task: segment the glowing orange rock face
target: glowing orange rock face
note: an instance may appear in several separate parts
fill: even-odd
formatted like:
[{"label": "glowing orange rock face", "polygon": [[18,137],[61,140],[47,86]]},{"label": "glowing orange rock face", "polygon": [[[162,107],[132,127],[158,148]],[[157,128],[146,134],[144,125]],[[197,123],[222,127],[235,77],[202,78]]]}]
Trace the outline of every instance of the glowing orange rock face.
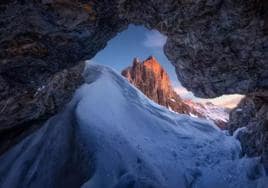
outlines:
[{"label": "glowing orange rock face", "polygon": [[[147,96],[154,101],[159,104],[167,107],[171,107],[175,108],[179,112],[184,112],[189,111],[184,106],[181,98],[176,94],[171,85],[171,82],[168,75],[159,63],[155,57],[150,56],[149,58],[142,62],[135,58],[133,62],[132,67],[129,67],[122,71],[122,75],[126,77],[129,81],[139,89]],[[176,102],[176,107],[174,106]]]},{"label": "glowing orange rock face", "polygon": [[163,90],[165,94],[170,95],[171,90],[172,92],[171,83],[168,75],[155,58],[151,56],[146,60],[143,63],[145,69],[150,70],[154,73],[153,75],[158,82],[158,86]]}]

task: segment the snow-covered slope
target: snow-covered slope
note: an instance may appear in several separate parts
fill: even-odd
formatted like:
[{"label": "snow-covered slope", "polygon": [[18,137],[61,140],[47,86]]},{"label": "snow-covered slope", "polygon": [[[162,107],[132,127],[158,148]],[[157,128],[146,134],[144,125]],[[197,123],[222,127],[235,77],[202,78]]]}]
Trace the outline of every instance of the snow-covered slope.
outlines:
[{"label": "snow-covered slope", "polygon": [[267,180],[257,158],[253,159],[239,158],[240,146],[237,140],[224,134],[212,124],[206,121],[184,115],[175,114],[151,101],[140,92],[129,84],[127,80],[108,68],[96,65],[88,65],[85,73],[86,83],[78,89],[73,99],[63,112],[52,118],[42,128],[0,157],[0,188],[45,187],[87,187],[91,188],[128,187],[182,188],[195,187],[199,188],[220,187],[246,188],[265,187]]},{"label": "snow-covered slope", "polygon": [[[184,102],[192,108],[196,110],[196,112],[197,112],[202,115],[202,118],[207,118],[205,119],[213,121],[216,125],[222,129],[227,129],[227,123],[229,119],[229,114],[225,108],[218,106],[215,105],[211,103],[207,103],[203,104],[195,102],[188,100],[184,100]],[[194,117],[199,117],[194,114],[189,114]]]}]

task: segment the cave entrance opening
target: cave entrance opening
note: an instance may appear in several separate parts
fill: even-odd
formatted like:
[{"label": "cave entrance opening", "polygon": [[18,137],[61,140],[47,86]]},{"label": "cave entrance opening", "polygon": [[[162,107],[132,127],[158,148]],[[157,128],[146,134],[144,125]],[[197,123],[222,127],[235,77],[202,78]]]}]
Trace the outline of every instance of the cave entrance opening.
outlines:
[{"label": "cave entrance opening", "polygon": [[[173,66],[164,53],[164,48],[167,38],[167,37],[155,30],[150,30],[142,26],[130,25],[127,29],[117,34],[114,38],[110,40],[105,48],[96,54],[93,58],[88,61],[88,63],[93,63],[105,65],[111,67],[120,73],[125,69],[133,64],[135,60],[142,62],[144,62],[152,57],[154,57],[164,70],[167,74],[172,88],[185,103],[189,106],[199,104],[207,107],[213,105],[214,109],[214,105],[218,107],[225,112],[224,118],[227,122],[229,118],[229,113],[231,109],[235,108],[243,97],[244,96],[236,94],[230,95],[225,95],[215,98],[209,99],[199,98],[195,96],[192,92],[187,90],[180,82],[177,77],[174,66]],[[137,87],[150,98],[156,102],[174,111],[181,112],[195,116],[199,113],[190,112],[188,108],[188,110],[175,109],[174,105],[170,104],[167,104],[159,99],[159,96],[155,97],[153,92],[145,93],[140,86],[133,84]],[[143,80],[143,86],[145,83],[150,84],[148,80]],[[173,100],[174,96],[171,100]]]}]

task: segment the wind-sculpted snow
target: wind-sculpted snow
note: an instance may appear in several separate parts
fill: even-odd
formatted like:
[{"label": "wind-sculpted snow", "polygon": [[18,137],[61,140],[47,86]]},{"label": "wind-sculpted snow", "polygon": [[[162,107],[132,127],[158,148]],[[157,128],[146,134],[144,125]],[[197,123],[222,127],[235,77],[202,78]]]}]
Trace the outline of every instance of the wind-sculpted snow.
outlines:
[{"label": "wind-sculpted snow", "polygon": [[96,65],[87,65],[84,75],[86,83],[77,90],[73,99],[67,106],[64,112],[53,117],[39,130],[27,138],[0,157],[0,188],[7,188],[37,188],[57,187],[122,188],[134,187],[139,188],[151,187],[158,188],[186,188],[190,187],[201,188],[215,187],[220,188],[253,188],[257,187],[264,188],[267,183],[263,168],[259,163],[259,158],[239,158],[240,152],[240,145],[234,138],[226,135],[209,122],[184,115],[180,115],[173,113],[151,101],[131,85],[122,77],[109,68]]}]

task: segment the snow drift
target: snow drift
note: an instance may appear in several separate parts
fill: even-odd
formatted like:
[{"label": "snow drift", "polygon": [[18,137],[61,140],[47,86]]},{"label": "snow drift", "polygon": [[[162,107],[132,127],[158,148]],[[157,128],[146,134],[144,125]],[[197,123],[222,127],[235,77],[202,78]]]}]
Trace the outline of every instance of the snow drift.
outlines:
[{"label": "snow drift", "polygon": [[258,158],[240,158],[240,145],[234,138],[226,135],[208,121],[173,113],[151,101],[131,85],[122,77],[109,68],[97,65],[88,65],[84,74],[86,83],[78,89],[73,99],[63,112],[50,119],[42,128],[31,135],[0,157],[0,187],[5,188],[56,187],[123,188],[129,187],[182,188],[194,187],[201,188],[218,187],[230,188],[265,187],[267,183],[263,168],[260,164]]}]

